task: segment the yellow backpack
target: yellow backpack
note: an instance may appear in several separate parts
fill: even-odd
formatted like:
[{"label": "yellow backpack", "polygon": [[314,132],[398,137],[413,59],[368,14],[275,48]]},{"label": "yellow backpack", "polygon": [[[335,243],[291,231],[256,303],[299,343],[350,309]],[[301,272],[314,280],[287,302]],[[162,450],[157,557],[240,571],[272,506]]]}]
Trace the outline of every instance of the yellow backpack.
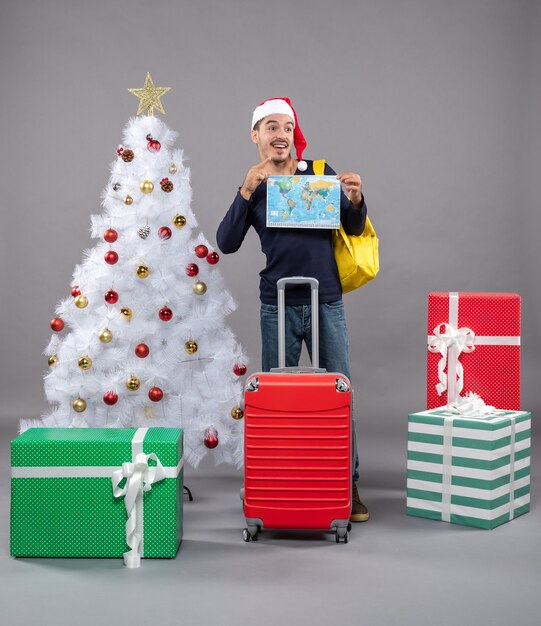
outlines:
[{"label": "yellow backpack", "polygon": [[[333,239],[334,253],[343,293],[353,291],[373,279],[379,271],[379,241],[368,215],[363,233],[357,236],[348,235],[340,223],[340,230],[333,230]],[[318,160],[313,162],[314,175],[324,175],[325,160]]]}]

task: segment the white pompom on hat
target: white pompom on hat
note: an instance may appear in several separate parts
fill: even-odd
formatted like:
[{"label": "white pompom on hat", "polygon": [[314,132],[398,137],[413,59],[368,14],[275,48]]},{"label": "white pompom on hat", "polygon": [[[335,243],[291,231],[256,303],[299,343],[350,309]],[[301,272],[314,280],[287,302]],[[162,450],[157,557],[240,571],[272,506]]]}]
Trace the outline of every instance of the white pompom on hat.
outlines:
[{"label": "white pompom on hat", "polygon": [[302,158],[302,154],[307,144],[302,132],[299,126],[296,112],[291,104],[289,98],[284,97],[282,98],[271,98],[264,101],[259,104],[254,111],[252,117],[252,130],[257,123],[264,118],[272,114],[285,114],[291,117],[294,123],[294,143],[297,155],[299,161],[297,166],[300,171],[306,171],[307,167],[307,163]]}]

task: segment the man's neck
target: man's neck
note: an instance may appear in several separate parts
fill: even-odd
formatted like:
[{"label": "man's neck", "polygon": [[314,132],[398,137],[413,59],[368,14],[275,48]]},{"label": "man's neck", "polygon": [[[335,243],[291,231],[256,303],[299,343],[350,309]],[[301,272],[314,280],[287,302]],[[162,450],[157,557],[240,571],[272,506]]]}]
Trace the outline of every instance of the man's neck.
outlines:
[{"label": "man's neck", "polygon": [[270,161],[268,169],[272,175],[291,175],[296,171],[297,167],[297,160],[291,157],[287,160],[282,162],[278,162]]}]

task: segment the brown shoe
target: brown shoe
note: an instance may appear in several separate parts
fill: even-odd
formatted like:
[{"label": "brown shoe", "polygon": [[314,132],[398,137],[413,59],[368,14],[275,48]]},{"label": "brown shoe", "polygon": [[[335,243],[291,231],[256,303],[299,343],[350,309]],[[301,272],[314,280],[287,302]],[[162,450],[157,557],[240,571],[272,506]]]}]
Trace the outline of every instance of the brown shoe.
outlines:
[{"label": "brown shoe", "polygon": [[352,509],[350,519],[351,522],[366,522],[369,518],[369,513],[367,507],[361,502],[356,483],[352,485]]}]

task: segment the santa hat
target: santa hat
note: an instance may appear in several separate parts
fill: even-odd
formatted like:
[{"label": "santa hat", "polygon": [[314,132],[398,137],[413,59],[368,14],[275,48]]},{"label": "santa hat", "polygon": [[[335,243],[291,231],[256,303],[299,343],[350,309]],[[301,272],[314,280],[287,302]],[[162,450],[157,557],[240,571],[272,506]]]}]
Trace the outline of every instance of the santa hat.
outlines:
[{"label": "santa hat", "polygon": [[288,97],[282,98],[271,98],[261,102],[259,106],[253,111],[251,130],[262,119],[272,114],[285,114],[291,117],[294,122],[294,144],[299,162],[297,167],[301,171],[307,170],[307,164],[302,158],[302,154],[307,144],[302,132],[298,124],[297,115]]}]

